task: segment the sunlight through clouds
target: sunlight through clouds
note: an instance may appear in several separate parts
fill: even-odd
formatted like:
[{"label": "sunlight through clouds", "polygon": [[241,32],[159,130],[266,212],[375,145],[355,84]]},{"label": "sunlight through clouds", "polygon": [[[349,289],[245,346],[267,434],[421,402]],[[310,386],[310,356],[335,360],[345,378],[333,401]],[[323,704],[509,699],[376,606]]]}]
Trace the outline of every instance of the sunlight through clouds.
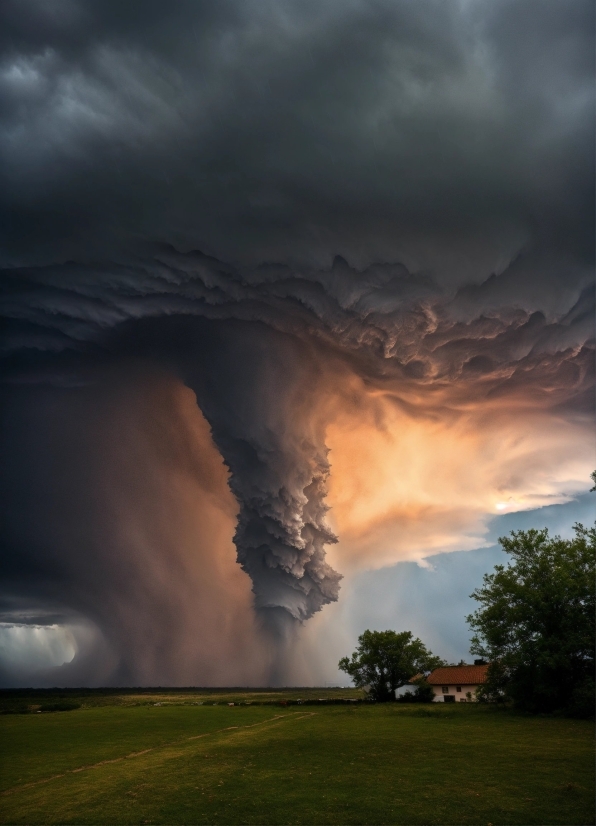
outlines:
[{"label": "sunlight through clouds", "polygon": [[8,670],[23,671],[31,671],[59,666],[72,661],[75,656],[77,648],[74,636],[68,627],[55,624],[51,625],[37,625],[0,623],[0,666]]},{"label": "sunlight through clouds", "polygon": [[516,411],[514,404],[509,411],[478,401],[464,412],[446,406],[442,411],[421,407],[407,413],[389,397],[371,399],[368,411],[358,415],[341,411],[327,429],[331,468],[328,501],[331,507],[330,519],[340,538],[339,546],[329,549],[328,555],[339,568],[373,569],[407,560],[421,560],[432,554],[483,547],[489,522],[496,512],[513,513],[566,502],[587,488],[590,473],[596,460],[589,419],[563,420],[549,411]]}]

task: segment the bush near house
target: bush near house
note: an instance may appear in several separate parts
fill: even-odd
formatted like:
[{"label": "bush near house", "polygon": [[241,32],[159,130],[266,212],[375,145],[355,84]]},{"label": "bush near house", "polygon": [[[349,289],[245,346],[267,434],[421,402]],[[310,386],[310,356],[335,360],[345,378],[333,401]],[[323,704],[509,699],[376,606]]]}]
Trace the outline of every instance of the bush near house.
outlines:
[{"label": "bush near house", "polygon": [[403,695],[395,697],[397,702],[408,703],[429,703],[434,701],[434,692],[432,687],[423,676],[419,678],[411,681],[416,687],[414,691],[406,691]]}]

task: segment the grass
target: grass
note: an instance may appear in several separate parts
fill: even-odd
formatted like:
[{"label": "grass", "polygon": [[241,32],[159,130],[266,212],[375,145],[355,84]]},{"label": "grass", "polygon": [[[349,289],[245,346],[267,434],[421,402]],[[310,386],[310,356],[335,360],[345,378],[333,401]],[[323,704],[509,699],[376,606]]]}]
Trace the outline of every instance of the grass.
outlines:
[{"label": "grass", "polygon": [[[481,706],[333,705],[302,706],[239,705],[212,705],[192,706],[185,693],[141,695],[137,705],[114,694],[114,702],[49,714],[11,714],[0,717],[1,782],[0,815],[1,823],[250,824],[588,824],[594,823],[592,725],[586,721],[526,717]],[[148,702],[172,702],[156,707]]]}]

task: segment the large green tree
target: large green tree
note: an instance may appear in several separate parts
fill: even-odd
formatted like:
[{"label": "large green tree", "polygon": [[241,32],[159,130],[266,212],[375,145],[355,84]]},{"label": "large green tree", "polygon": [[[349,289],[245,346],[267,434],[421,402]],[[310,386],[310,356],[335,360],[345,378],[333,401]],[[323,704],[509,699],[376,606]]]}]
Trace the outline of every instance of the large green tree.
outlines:
[{"label": "large green tree", "polygon": [[487,680],[483,692],[488,699],[512,701],[517,707],[533,712],[563,710],[578,714],[593,714],[595,646],[595,570],[596,526],[588,529],[577,523],[571,540],[549,536],[548,530],[515,531],[500,540],[503,550],[511,556],[510,564],[496,566],[494,572],[485,575],[483,585],[471,595],[481,606],[467,618],[474,633],[471,651],[490,661]]},{"label": "large green tree", "polygon": [[413,638],[412,632],[376,631],[366,630],[358,639],[358,646],[351,658],[345,657],[340,660],[339,668],[350,676],[357,687],[370,686],[370,696],[377,701],[391,701],[395,699],[395,690],[404,685],[415,675],[424,673],[445,664],[443,660],[433,655],[418,638]]}]

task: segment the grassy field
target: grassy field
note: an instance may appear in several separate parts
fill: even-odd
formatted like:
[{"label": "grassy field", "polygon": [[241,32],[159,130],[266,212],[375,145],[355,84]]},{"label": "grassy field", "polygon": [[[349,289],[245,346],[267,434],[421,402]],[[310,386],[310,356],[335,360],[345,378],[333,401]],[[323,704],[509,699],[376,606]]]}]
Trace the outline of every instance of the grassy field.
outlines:
[{"label": "grassy field", "polygon": [[[0,816],[1,823],[158,824],[162,823],[297,824],[593,824],[593,724],[576,720],[524,717],[486,707],[465,704],[428,706],[351,704],[273,705],[280,701],[356,695],[346,691],[299,691],[295,697],[290,693],[222,692],[82,693],[77,697],[84,707],[68,712],[1,715],[0,722],[1,773]],[[39,695],[29,696],[29,705],[41,705]]]}]

